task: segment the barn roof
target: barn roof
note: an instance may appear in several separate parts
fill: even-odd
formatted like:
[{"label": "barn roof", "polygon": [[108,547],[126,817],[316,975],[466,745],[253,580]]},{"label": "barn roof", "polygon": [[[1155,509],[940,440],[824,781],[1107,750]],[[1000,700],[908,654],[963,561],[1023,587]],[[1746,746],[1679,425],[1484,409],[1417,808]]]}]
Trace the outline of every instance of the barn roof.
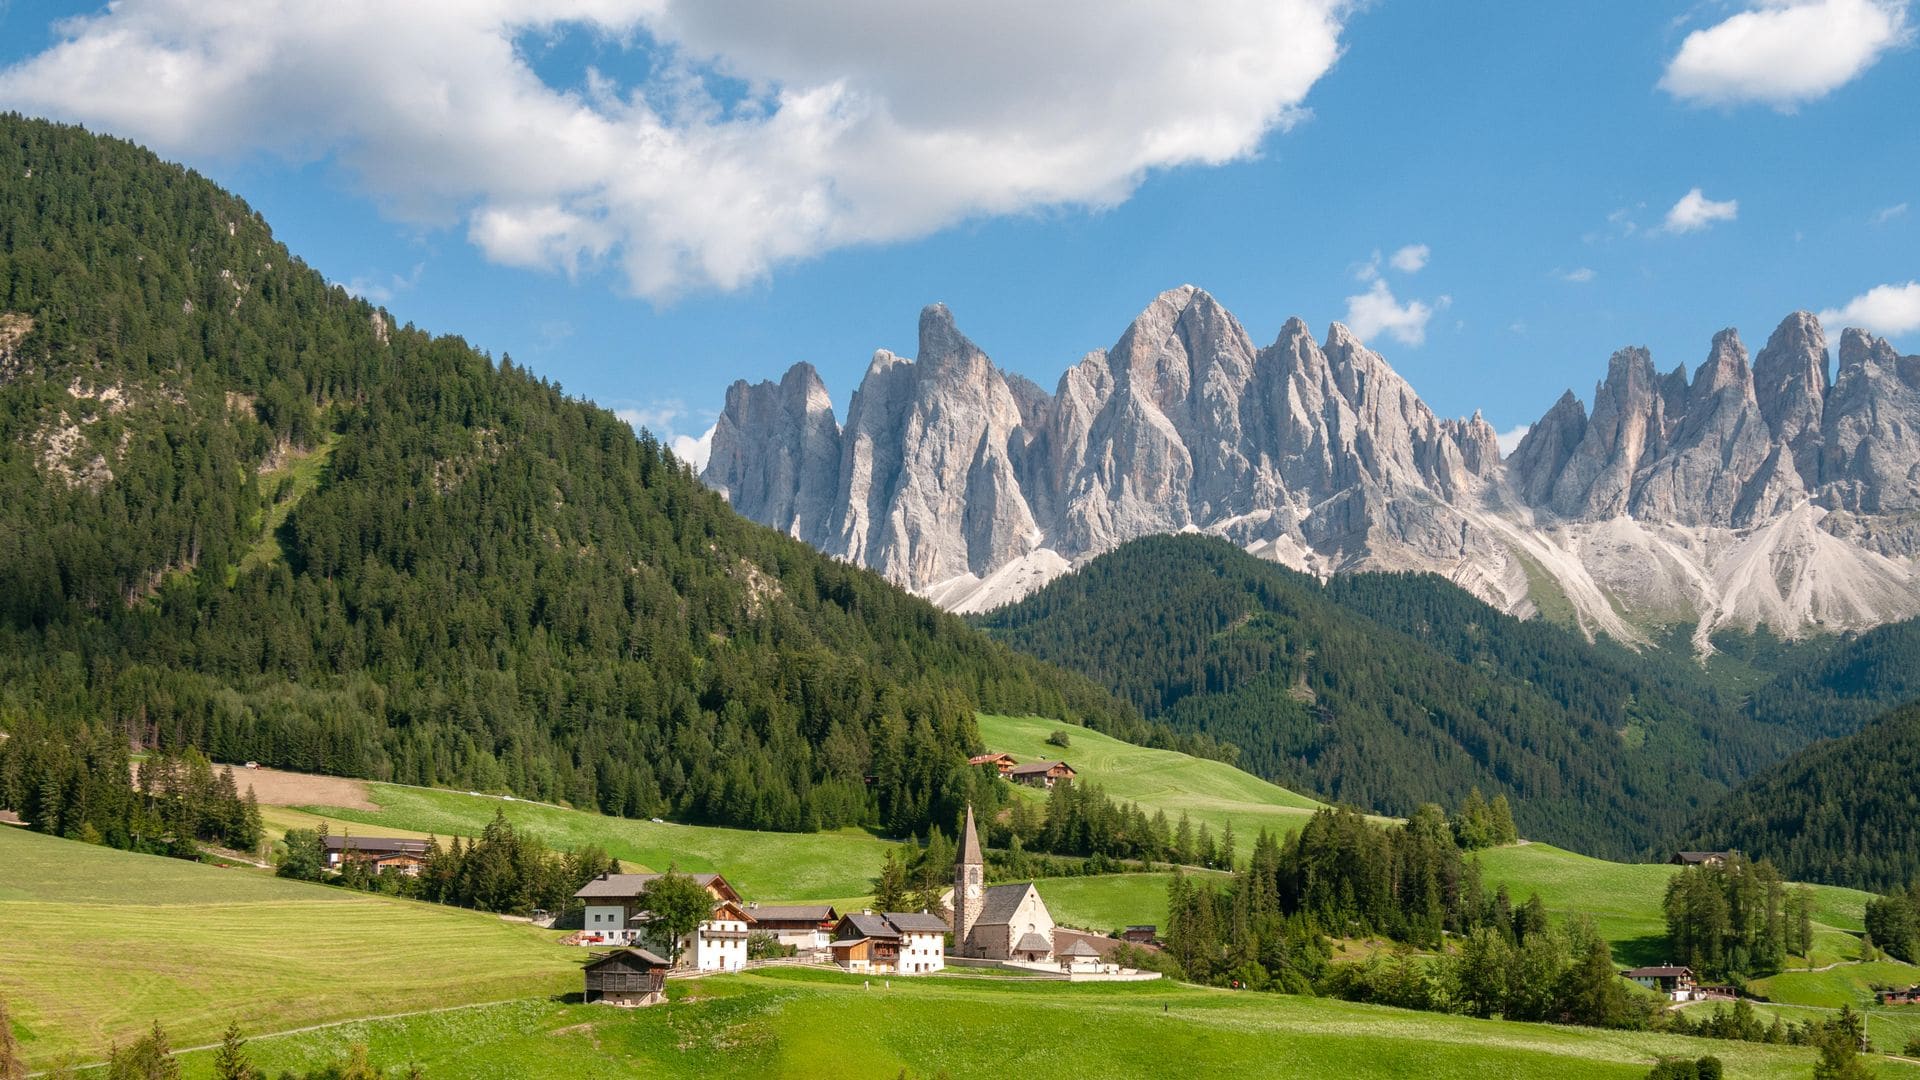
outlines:
[{"label": "barn roof", "polygon": [[1057,767],[1065,768],[1068,772],[1072,771],[1071,767],[1063,761],[1042,761],[1030,763],[1015,765],[1010,772],[1017,776],[1047,773]]},{"label": "barn roof", "polygon": [[[625,899],[637,897],[647,883],[662,875],[654,873],[624,874],[609,873],[590,880],[573,895],[580,899]],[[719,891],[723,897],[738,900],[738,893],[718,873],[685,874],[706,889]]]},{"label": "barn roof", "polygon": [[618,949],[589,961],[584,967],[588,970],[592,970],[616,959],[630,959],[651,967],[669,967],[669,962],[648,950],[636,947]]},{"label": "barn roof", "polygon": [[1650,978],[1688,976],[1692,975],[1691,969],[1683,966],[1653,966],[1636,968],[1625,971],[1623,975],[1629,978],[1649,977]]},{"label": "barn roof", "polygon": [[749,910],[755,921],[763,924],[778,922],[814,922],[833,921],[838,917],[832,905],[757,905]]},{"label": "barn roof", "polygon": [[388,852],[424,855],[428,848],[428,842],[423,839],[394,837],[368,836],[330,835],[323,838],[323,848],[329,851],[349,850],[372,853]]}]

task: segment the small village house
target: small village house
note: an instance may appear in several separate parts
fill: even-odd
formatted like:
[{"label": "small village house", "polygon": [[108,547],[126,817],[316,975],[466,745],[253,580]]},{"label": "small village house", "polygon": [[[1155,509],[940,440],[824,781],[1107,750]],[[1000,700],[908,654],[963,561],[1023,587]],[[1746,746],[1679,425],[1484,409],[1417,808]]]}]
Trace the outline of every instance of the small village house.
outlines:
[{"label": "small village house", "polygon": [[945,968],[945,940],[948,927],[944,919],[928,913],[881,913],[863,912],[845,915],[836,927],[829,948],[835,963],[852,973],[913,975],[937,972]]},{"label": "small village house", "polygon": [[780,945],[793,947],[803,952],[817,952],[829,948],[839,917],[832,905],[772,905],[748,904],[747,912],[752,920],[752,931],[770,933]]},{"label": "small village house", "polygon": [[323,839],[323,850],[327,868],[340,871],[348,862],[365,862],[377,872],[393,871],[415,877],[424,868],[429,841],[411,838],[367,836],[329,835]]},{"label": "small village house", "polygon": [[975,756],[969,759],[969,766],[991,765],[995,766],[1000,776],[1005,777],[1018,763],[1011,754],[1000,752],[994,752]]},{"label": "small village house", "polygon": [[1920,983],[1904,989],[1889,989],[1876,992],[1876,1002],[1881,1005],[1920,1005]]},{"label": "small village house", "polygon": [[668,961],[645,949],[622,948],[589,961],[585,966],[585,1001],[632,1007],[652,1005],[664,1000],[664,977],[670,966]]},{"label": "small village house", "polygon": [[[658,874],[606,874],[587,882],[574,896],[583,903],[582,944],[610,944],[650,948],[657,952],[672,953],[672,943],[660,941],[650,927],[651,918],[640,893]],[[714,898],[713,914],[681,939],[679,964],[697,971],[729,971],[742,969],[746,961],[746,945],[753,920],[736,892],[720,874],[688,874]]]},{"label": "small village house", "polygon": [[1140,924],[1127,926],[1122,935],[1122,940],[1137,945],[1147,945],[1154,944],[1157,940],[1157,926],[1149,924]]},{"label": "small village house", "polygon": [[1004,774],[1014,782],[1050,790],[1057,784],[1071,783],[1076,774],[1072,767],[1063,761],[1041,761],[1014,766]]},{"label": "small village house", "polygon": [[1670,860],[1671,865],[1688,866],[1719,866],[1724,864],[1733,853],[1726,851],[1677,851]]},{"label": "small village house", "polygon": [[1692,999],[1697,990],[1694,974],[1690,968],[1681,966],[1653,966],[1630,969],[1621,973],[1624,977],[1646,988],[1664,994],[1672,1001],[1684,1001]]}]

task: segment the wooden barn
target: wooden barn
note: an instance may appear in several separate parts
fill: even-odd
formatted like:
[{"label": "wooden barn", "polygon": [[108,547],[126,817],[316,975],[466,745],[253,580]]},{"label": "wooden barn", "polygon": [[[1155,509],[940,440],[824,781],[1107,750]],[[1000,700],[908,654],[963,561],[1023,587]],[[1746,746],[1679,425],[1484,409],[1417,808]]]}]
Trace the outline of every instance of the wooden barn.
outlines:
[{"label": "wooden barn", "polygon": [[1879,1005],[1920,1005],[1920,983],[1904,989],[1887,989],[1876,992],[1876,1000]]},{"label": "wooden barn", "polygon": [[629,1007],[649,1006],[664,1001],[663,986],[669,962],[647,950],[638,948],[623,948],[589,961],[585,966],[585,1002],[598,1002]]}]

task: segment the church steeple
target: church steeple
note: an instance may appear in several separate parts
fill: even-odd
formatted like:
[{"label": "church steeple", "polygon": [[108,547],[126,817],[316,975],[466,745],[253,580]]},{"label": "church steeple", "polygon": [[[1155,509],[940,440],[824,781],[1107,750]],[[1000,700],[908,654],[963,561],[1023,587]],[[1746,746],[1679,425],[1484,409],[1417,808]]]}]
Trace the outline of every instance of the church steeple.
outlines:
[{"label": "church steeple", "polygon": [[953,902],[954,953],[958,955],[975,955],[970,932],[981,913],[984,877],[984,860],[977,833],[973,808],[969,804],[955,863]]}]

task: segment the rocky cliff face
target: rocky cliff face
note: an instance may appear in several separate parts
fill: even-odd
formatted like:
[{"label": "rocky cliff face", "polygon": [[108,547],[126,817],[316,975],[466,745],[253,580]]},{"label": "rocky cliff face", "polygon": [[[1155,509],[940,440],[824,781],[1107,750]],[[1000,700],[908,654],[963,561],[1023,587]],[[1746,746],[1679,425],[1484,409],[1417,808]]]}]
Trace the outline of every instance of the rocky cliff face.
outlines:
[{"label": "rocky cliff face", "polygon": [[1838,377],[1830,383],[1825,333],[1811,314],[1788,316],[1752,362],[1735,331],[1722,331],[1691,378],[1683,366],[1661,375],[1644,348],[1616,352],[1588,410],[1569,390],[1504,461],[1486,421],[1438,418],[1388,364],[1337,323],[1320,342],[1295,318],[1263,349],[1207,292],[1185,285],[1156,297],[1109,349],[1090,352],[1062,376],[1053,394],[996,368],[938,304],[922,313],[916,358],[877,352],[841,427],[814,369],[798,364],[780,383],[736,384],[729,390],[704,478],[745,514],[880,572],[954,610],[979,610],[1015,599],[1076,564],[1140,535],[1188,530],[1212,531],[1285,564],[1321,573],[1366,567],[1440,572],[1508,611],[1567,610],[1587,629],[1638,642],[1661,625],[1690,623],[1702,649],[1716,628],[1765,624],[1782,633],[1867,626],[1920,611],[1920,362],[1854,329],[1842,336]]}]

